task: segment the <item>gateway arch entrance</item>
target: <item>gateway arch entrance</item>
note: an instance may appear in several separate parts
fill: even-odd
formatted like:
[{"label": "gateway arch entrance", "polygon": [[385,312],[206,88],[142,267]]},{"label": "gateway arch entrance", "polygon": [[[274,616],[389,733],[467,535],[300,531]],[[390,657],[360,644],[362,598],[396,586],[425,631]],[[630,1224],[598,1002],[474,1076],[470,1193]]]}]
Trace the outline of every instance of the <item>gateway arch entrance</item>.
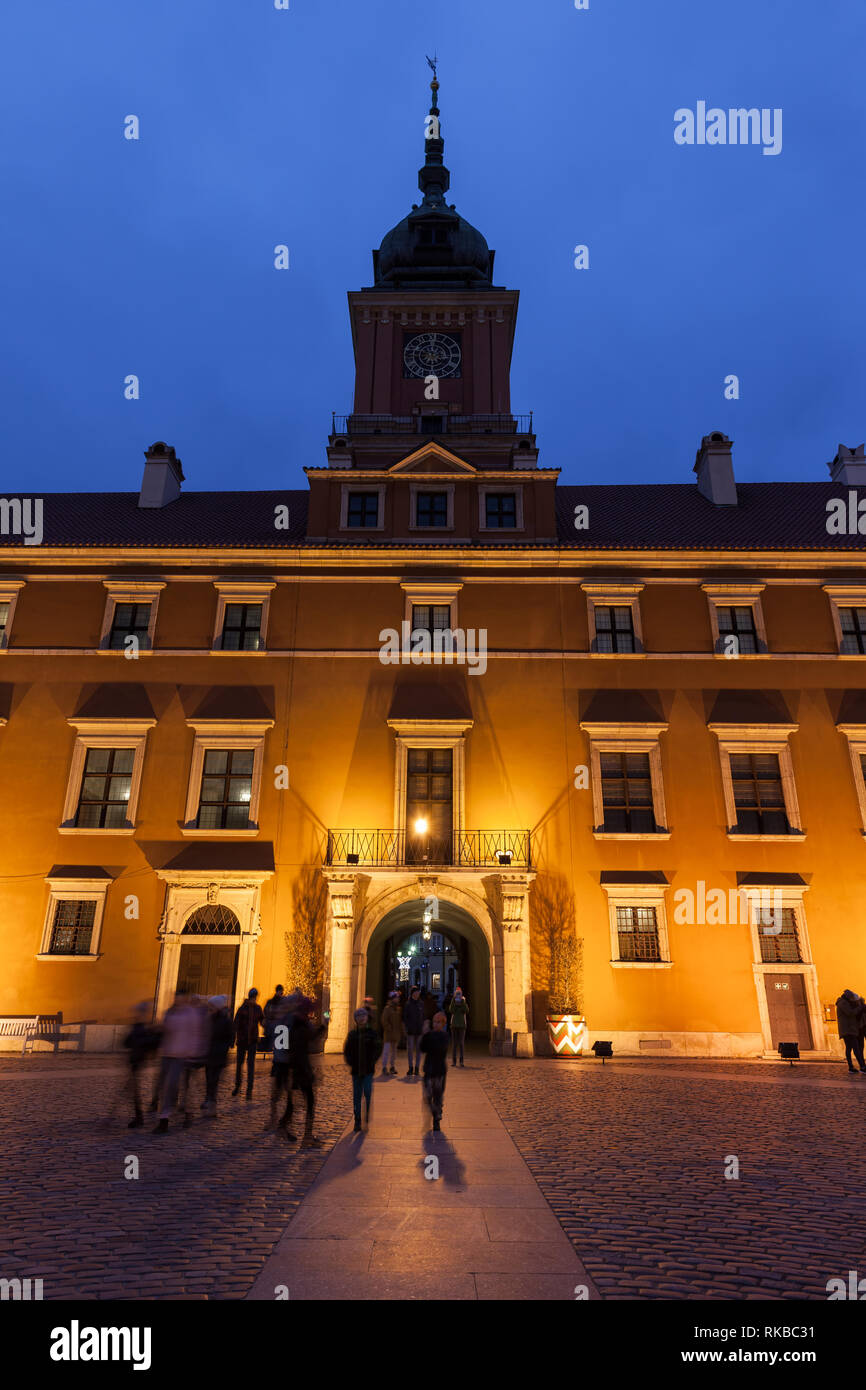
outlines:
[{"label": "gateway arch entrance", "polygon": [[418,899],[398,906],[386,915],[375,929],[367,947],[365,989],[381,1006],[390,991],[402,985],[408,990],[415,984],[438,996],[439,1002],[459,984],[469,1003],[469,1036],[478,1039],[492,1039],[492,991],[494,986],[490,950],[482,930],[467,911],[441,898],[438,903],[439,916],[424,924],[424,899]]}]

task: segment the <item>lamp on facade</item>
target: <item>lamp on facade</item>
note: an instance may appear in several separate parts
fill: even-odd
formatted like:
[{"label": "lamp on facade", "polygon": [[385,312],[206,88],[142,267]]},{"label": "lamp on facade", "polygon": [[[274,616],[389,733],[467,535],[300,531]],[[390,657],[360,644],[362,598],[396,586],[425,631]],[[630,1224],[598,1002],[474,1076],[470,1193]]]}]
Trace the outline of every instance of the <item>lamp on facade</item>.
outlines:
[{"label": "lamp on facade", "polygon": [[508,867],[512,861],[512,852],[509,850],[498,850],[496,853],[497,860],[500,866]]},{"label": "lamp on facade", "polygon": [[606,1058],[613,1056],[612,1041],[603,1041],[597,1040],[592,1045],[592,1049],[597,1057],[601,1057],[603,1066]]}]

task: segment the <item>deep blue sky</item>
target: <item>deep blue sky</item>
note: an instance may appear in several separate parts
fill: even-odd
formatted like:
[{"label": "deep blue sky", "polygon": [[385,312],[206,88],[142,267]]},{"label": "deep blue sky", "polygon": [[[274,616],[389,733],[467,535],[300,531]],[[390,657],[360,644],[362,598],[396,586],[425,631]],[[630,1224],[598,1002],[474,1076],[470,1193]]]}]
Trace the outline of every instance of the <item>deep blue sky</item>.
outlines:
[{"label": "deep blue sky", "polygon": [[[372,283],[371,250],[414,203],[429,93],[425,52],[438,51],[450,197],[496,249],[496,282],[522,291],[511,387],[514,410],[534,410],[542,464],[561,467],[564,481],[688,481],[701,434],[720,427],[733,437],[739,479],[823,479],[837,444],[866,439],[864,98],[865,6],[846,0],[744,0],[592,0],[584,13],[569,0],[296,0],[282,13],[268,0],[6,0],[0,25],[3,448],[0,490],[138,490],[144,450],[157,437],[176,445],[191,489],[304,486],[302,466],[322,464],[331,411],[350,409],[353,376],[345,290]],[[672,113],[701,99],[711,105],[783,108],[783,153],[771,158],[755,147],[677,147]],[[723,377],[740,375],[741,400],[723,400]],[[273,270],[273,246],[290,246],[291,270]],[[590,245],[590,270],[573,269],[574,244]],[[141,400],[124,401],[123,378],[140,376]],[[123,139],[125,115],[141,119],[140,142]]]}]

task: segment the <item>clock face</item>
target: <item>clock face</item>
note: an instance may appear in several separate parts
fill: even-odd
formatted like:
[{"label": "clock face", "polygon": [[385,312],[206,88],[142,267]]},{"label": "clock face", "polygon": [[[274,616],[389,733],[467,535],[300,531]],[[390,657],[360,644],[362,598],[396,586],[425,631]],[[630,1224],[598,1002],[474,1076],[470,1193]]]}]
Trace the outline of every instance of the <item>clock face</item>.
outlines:
[{"label": "clock face", "polygon": [[412,378],[423,378],[433,375],[439,378],[456,378],[461,376],[462,357],[460,343],[457,337],[439,333],[424,333],[405,338],[404,344],[404,376]]}]

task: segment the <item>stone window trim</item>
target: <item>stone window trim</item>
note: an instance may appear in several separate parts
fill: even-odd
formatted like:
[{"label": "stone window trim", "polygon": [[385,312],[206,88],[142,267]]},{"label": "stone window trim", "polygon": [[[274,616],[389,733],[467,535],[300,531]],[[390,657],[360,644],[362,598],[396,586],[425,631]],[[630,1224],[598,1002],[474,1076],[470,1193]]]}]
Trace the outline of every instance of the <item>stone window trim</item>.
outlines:
[{"label": "stone window trim", "polygon": [[[420,531],[424,533],[435,532],[454,531],[454,501],[455,483],[440,484],[413,482],[409,486],[409,505],[410,509],[409,522],[409,531]],[[433,526],[422,525],[417,522],[417,494],[443,491],[446,495],[446,521],[445,525]]]},{"label": "stone window trim", "polygon": [[465,736],[473,726],[473,720],[418,720],[401,719],[386,721],[395,734],[396,744],[394,809],[394,828],[406,832],[406,809],[408,778],[408,753],[411,748],[444,748],[452,750],[452,827],[455,832],[465,829]]},{"label": "stone window trim", "polygon": [[[256,837],[259,833],[258,819],[263,771],[265,738],[267,731],[274,727],[273,719],[256,721],[186,721],[195,734],[184,819],[180,827],[182,836],[189,838],[237,840]],[[253,751],[254,757],[248,828],[199,828],[197,824],[205,753],[212,749],[231,751]]]},{"label": "stone window trim", "polygon": [[[674,963],[670,958],[669,937],[665,901],[665,895],[670,885],[665,883],[619,884],[603,883],[602,887],[608,898],[611,953],[610,964],[613,969],[633,969],[643,971],[673,968]],[[630,961],[619,959],[619,937],[616,914],[617,907],[649,907],[655,909],[661,960],[657,961]]]},{"label": "stone window trim", "polygon": [[[670,839],[671,832],[668,826],[662,774],[660,736],[670,728],[666,721],[656,724],[638,723],[622,724],[582,721],[579,727],[588,735],[590,742],[590,763],[593,804],[593,836],[596,840],[657,841]],[[649,754],[649,759],[655,823],[663,829],[653,832],[621,832],[604,830],[604,811],[601,769],[601,753],[620,753],[635,752]]]},{"label": "stone window trim", "polygon": [[836,651],[839,659],[860,661],[866,659],[866,653],[847,653],[842,651],[843,637],[840,612],[841,608],[866,608],[866,584],[853,585],[837,584],[826,584],[821,587],[828,596],[836,643]]},{"label": "stone window trim", "polygon": [[[478,530],[488,535],[513,535],[525,531],[523,489],[522,484],[515,484],[509,482],[478,484],[479,513]],[[515,528],[488,527],[486,523],[486,501],[488,494],[499,494],[502,493],[513,493],[515,498],[515,522]]]},{"label": "stone window trim", "polygon": [[[642,583],[611,581],[584,583],[580,586],[587,598],[589,630],[589,650],[593,658],[607,660],[613,659],[626,660],[645,657],[639,597],[646,585]],[[597,638],[595,611],[597,606],[606,607],[630,607],[636,649],[634,653],[600,652],[596,650]]]},{"label": "stone window trim", "polygon": [[9,638],[12,627],[19,594],[25,585],[25,580],[3,579],[0,583],[0,602],[9,604],[8,614],[4,632],[0,636],[0,654],[5,653],[9,648]]},{"label": "stone window trim", "polygon": [[[384,517],[385,505],[385,483],[341,483],[340,516],[339,531],[362,535],[384,531],[385,527]],[[378,513],[376,527],[351,527],[348,523],[349,496],[358,493],[375,493],[378,497]]]},{"label": "stone window trim", "polygon": [[150,604],[147,640],[147,645],[139,648],[139,655],[152,653],[154,645],[158,605],[161,592],[166,586],[165,581],[103,580],[107,595],[98,647],[99,652],[125,656],[124,649],[112,649],[109,644],[116,608],[122,604]]},{"label": "stone window trim", "polygon": [[[100,946],[106,897],[111,880],[106,878],[70,878],[48,877],[49,897],[43,924],[41,944],[35,958],[40,961],[80,962],[97,961],[101,956]],[[96,907],[89,952],[74,954],[55,953],[50,950],[56,906],[60,901],[81,901],[94,902]]]},{"label": "stone window trim", "polygon": [[[273,581],[232,582],[214,580],[214,587],[217,593],[217,602],[211,651],[213,655],[253,657],[267,653],[267,632],[271,594],[277,584]],[[257,650],[222,650],[222,635],[225,622],[226,608],[231,604],[246,604],[261,605],[261,647]]]},{"label": "stone window trim", "polygon": [[409,623],[411,628],[413,607],[417,605],[449,605],[451,611],[450,624],[452,631],[459,626],[458,615],[458,595],[463,587],[462,582],[448,583],[433,581],[403,581],[400,586],[404,594],[404,608],[403,621]]},{"label": "stone window trim", "polygon": [[[129,836],[134,835],[147,736],[148,732],[157,722],[155,718],[114,720],[92,719],[71,719],[67,721],[76,732],[59,832],[64,835],[93,836]],[[132,748],[134,758],[126,825],[121,827],[85,827],[75,825],[87,752],[92,748],[113,749]]]},{"label": "stone window trim", "polygon": [[[802,828],[789,737],[799,729],[799,724],[733,725],[710,723],[707,728],[717,735],[727,822],[726,833],[728,839],[737,842],[755,841],[761,843],[771,842],[798,843],[806,838],[806,832]],[[738,753],[746,754],[769,753],[778,755],[787,820],[792,829],[789,834],[740,834],[736,830],[738,816],[735,802],[730,756]]]},{"label": "stone window trim", "polygon": [[866,756],[866,725],[856,724],[837,725],[839,732],[846,736],[851,761],[861,820],[861,834],[866,835],[866,781],[860,756]]},{"label": "stone window trim", "polygon": [[707,597],[712,635],[713,652],[716,657],[729,660],[734,658],[726,656],[722,646],[724,640],[719,632],[718,607],[751,607],[759,651],[752,653],[740,653],[736,659],[753,659],[766,656],[769,650],[761,597],[766,585],[762,583],[748,584],[702,584],[701,588]]},{"label": "stone window trim", "polygon": [[[774,1048],[763,977],[777,975],[802,975],[815,1053],[824,1053],[828,1050],[816,966],[813,961],[805,909],[804,896],[809,888],[809,884],[777,886],[769,883],[763,891],[777,893],[782,907],[793,909],[796,918],[798,939],[802,958],[800,962],[762,963],[757,906],[750,918],[750,927],[753,975],[755,980],[761,1028],[766,1056],[778,1056]],[[752,887],[750,891],[761,892],[761,887]]]}]

